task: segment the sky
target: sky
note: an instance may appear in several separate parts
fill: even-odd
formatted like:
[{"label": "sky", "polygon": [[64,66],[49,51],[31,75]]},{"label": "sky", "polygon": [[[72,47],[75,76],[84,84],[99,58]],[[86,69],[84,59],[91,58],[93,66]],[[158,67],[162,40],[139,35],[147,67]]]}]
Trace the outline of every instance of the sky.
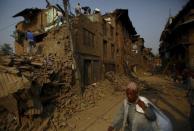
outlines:
[{"label": "sky", "polygon": [[[100,9],[102,14],[112,11],[116,9],[128,9],[129,13],[129,17],[138,34],[145,39],[144,47],[152,48],[152,52],[156,54],[158,53],[159,43],[159,39],[162,31],[167,21],[169,16],[175,16],[183,7],[189,0],[70,0],[71,9],[73,13],[75,7],[78,2],[83,6],[89,6],[93,9],[98,8]],[[20,17],[13,18],[12,16],[26,8],[45,8],[46,4],[45,0],[0,0],[0,11],[1,15],[0,22],[0,44],[7,43],[14,45],[14,40],[11,35],[15,29],[16,24],[24,18]],[[62,6],[62,0],[48,0],[52,4],[58,4]]]}]

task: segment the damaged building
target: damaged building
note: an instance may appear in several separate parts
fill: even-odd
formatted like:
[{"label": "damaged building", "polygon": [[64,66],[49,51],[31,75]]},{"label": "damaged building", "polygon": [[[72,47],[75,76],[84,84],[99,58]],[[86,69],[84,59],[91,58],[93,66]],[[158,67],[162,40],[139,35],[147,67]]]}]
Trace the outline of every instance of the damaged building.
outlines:
[{"label": "damaged building", "polygon": [[191,124],[193,128],[193,119],[194,117],[193,112],[194,92],[194,80],[193,82],[194,74],[193,76],[194,68],[194,1],[190,0],[183,8],[175,17],[170,17],[167,22],[165,27],[161,35],[159,52],[160,54],[161,62],[163,69],[163,73],[165,73],[172,77],[173,81],[181,83],[184,88],[184,84],[187,90],[188,90],[186,94],[190,107],[191,110],[189,115]]},{"label": "damaged building", "polygon": [[162,64],[165,73],[166,72],[171,72],[176,71],[176,74],[180,76],[183,74],[183,69],[188,68],[192,70],[194,69],[194,48],[193,44],[194,40],[194,30],[193,26],[194,22],[194,2],[191,0],[184,7],[175,17],[170,17],[167,22],[165,27],[161,35],[160,42],[160,46],[159,51]]},{"label": "damaged building", "polygon": [[[14,17],[23,17],[25,20],[18,22],[14,33],[15,39],[15,55],[7,58],[8,62],[6,66],[12,68],[15,73],[11,72],[1,73],[0,78],[1,76],[3,80],[7,75],[7,79],[13,75],[16,76],[12,78],[20,82],[19,88],[9,84],[10,81],[0,81],[3,89],[6,89],[1,95],[0,101],[4,101],[8,96],[11,100],[9,101],[15,101],[14,114],[19,115],[29,115],[29,116],[41,114],[43,112],[45,104],[52,99],[62,97],[66,92],[75,87],[80,87],[81,92],[83,93],[86,86],[104,79],[106,73],[111,71],[117,73],[130,73],[134,65],[148,65],[151,60],[151,50],[144,47],[144,39],[138,35],[128,15],[128,9],[117,9],[112,12],[102,15],[99,11],[92,14],[81,14],[77,16],[71,15],[59,6],[48,5],[46,9],[31,8],[25,9],[13,16]],[[26,35],[30,31],[34,37],[34,42],[32,47]],[[60,12],[63,16],[63,19],[59,19]],[[1,104],[9,110],[9,106]],[[2,70],[6,67],[2,66]],[[14,88],[9,91],[9,88]],[[8,88],[7,85],[11,86]]]},{"label": "damaged building", "polygon": [[[68,55],[74,57],[75,61],[74,66],[72,61],[71,67],[77,67],[74,72],[72,71],[75,75],[71,74],[79,80],[81,86],[87,85],[95,82],[100,80],[104,78],[104,74],[109,71],[113,71],[117,73],[124,73],[124,67],[123,65],[125,60],[124,59],[125,54],[129,52],[125,47],[127,45],[131,46],[132,42],[133,42],[132,38],[137,34],[128,16],[128,10],[122,9],[118,9],[111,13],[103,15],[99,13],[92,14],[86,15],[82,14],[78,16],[71,18],[70,23],[71,29],[67,25],[65,20],[62,26],[61,24],[59,30],[56,30],[56,17],[57,7],[51,6],[47,9],[26,9],[13,16],[16,17],[23,16],[24,20],[16,25],[16,31],[19,37],[17,39],[15,45],[16,54],[19,55],[23,54],[27,54],[28,41],[23,37],[26,31],[30,30],[35,34],[35,38],[36,46],[33,50],[34,50],[34,54],[39,55],[46,57],[50,55],[55,56],[59,59]],[[64,45],[69,45],[69,50],[65,49]],[[138,46],[135,50],[138,50],[143,47]],[[70,41],[72,41],[72,45],[70,45]],[[26,23],[27,20],[30,23]]]}]

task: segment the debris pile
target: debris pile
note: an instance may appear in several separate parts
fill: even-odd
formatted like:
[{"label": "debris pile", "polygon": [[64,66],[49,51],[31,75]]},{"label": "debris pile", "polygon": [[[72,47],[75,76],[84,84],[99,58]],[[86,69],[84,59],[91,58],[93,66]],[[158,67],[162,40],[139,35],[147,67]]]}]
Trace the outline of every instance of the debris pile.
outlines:
[{"label": "debris pile", "polygon": [[[74,92],[74,88],[68,88],[68,85],[60,84],[70,80],[59,79],[57,73],[61,74],[62,70],[56,70],[66,67],[66,71],[70,71],[69,75],[70,77],[71,69],[70,64],[66,63],[64,67],[57,67],[57,64],[53,66],[53,63],[57,63],[58,59],[53,59],[57,56],[49,55],[47,58],[41,57],[13,56],[9,59],[5,59],[8,63],[9,67],[14,67],[15,72],[17,72],[16,75],[24,75],[26,78],[34,80],[36,84],[41,85],[41,91],[37,97],[37,95],[33,96],[33,95],[26,100],[25,96],[23,100],[27,101],[24,105],[33,104],[35,99],[35,101],[41,101],[43,109],[38,110],[42,112],[38,117],[29,117],[36,112],[31,112],[31,115],[25,115],[22,119],[22,125],[15,124],[16,120],[8,118],[8,123],[12,123],[12,125],[8,124],[2,124],[6,126],[0,128],[2,129],[10,129],[17,130],[15,129],[24,130],[28,129],[33,130],[41,130],[52,129],[54,130],[66,127],[66,126],[70,126],[69,123],[66,123],[67,119],[69,119],[74,113],[89,109],[94,106],[100,100],[105,97],[107,92],[122,91],[127,84],[129,80],[126,76],[114,74],[114,72],[110,72],[106,74],[107,80],[101,81],[90,85],[86,87],[83,96],[82,96],[75,91]],[[33,85],[34,87],[29,90],[36,89],[40,89]],[[22,92],[21,93],[18,97],[22,98],[20,95],[26,93]],[[26,112],[30,112],[27,109]],[[64,73],[67,74],[67,72]]]},{"label": "debris pile", "polygon": [[[115,92],[116,91],[123,91],[128,83],[129,81],[128,77],[127,79],[126,76],[123,74],[115,74],[114,72],[110,71],[111,72],[107,72],[105,75],[105,78],[110,81]],[[130,79],[132,79],[131,77]]]},{"label": "debris pile", "polygon": [[[32,54],[28,54],[7,56],[0,54],[0,84],[2,85],[0,88],[3,92],[0,92],[0,106],[10,111],[10,104],[5,104],[4,100],[8,100],[7,97],[11,98],[10,101],[16,106],[11,110],[14,110],[13,114],[17,119],[17,125],[14,129],[26,129],[33,128],[33,124],[37,122],[37,123],[41,124],[41,122],[38,122],[33,118],[38,116],[41,117],[46,114],[48,117],[52,116],[54,111],[62,109],[66,107],[64,103],[69,106],[73,106],[68,102],[69,97],[75,99],[71,93],[70,89],[72,88],[73,82],[73,64],[72,49],[71,49],[69,32],[65,31],[67,27],[64,25],[63,27],[57,30],[55,29],[50,30],[46,37],[44,39],[45,43],[37,44],[35,48],[36,51]],[[9,128],[14,127],[9,125],[9,121],[3,128]],[[65,114],[72,113],[68,109]],[[13,84],[13,80],[17,82],[17,84]],[[1,114],[6,113],[3,109]],[[49,114],[45,113],[49,109]],[[65,98],[63,101],[61,97]],[[65,34],[63,35],[57,35],[59,34]],[[28,120],[22,120],[26,118]],[[29,120],[31,124],[29,126]]]},{"label": "debris pile", "polygon": [[[75,90],[67,91],[64,93],[59,97],[56,100],[58,103],[56,108],[54,112],[50,121],[50,123],[47,128],[52,129],[58,129],[67,127],[71,127],[70,123],[67,123],[67,120],[72,117],[71,116],[77,112],[78,112],[89,109],[95,106],[99,100],[102,100],[109,92],[109,94],[115,92],[114,88],[111,87],[113,87],[112,82],[111,82],[107,80],[103,80],[103,81],[98,82],[87,86],[83,95],[82,96],[74,91]],[[118,75],[118,76],[114,74],[115,79],[117,79],[118,86],[122,86],[123,87],[128,83],[129,79],[129,78],[124,75]]]},{"label": "debris pile", "polygon": [[15,116],[2,108],[0,108],[0,129],[1,131],[5,130],[3,131],[8,130],[16,130],[17,128],[17,122]]},{"label": "debris pile", "polygon": [[[99,83],[97,83],[87,86],[83,95],[82,97],[81,95],[76,93],[71,90],[70,92],[66,92],[65,94],[60,97],[57,98],[57,103],[58,101],[57,107],[53,115],[52,120],[52,121],[55,127],[59,128],[63,128],[67,126],[67,122],[66,124],[67,119],[69,119],[74,113],[89,109],[90,108],[94,106],[98,100],[102,99],[104,95],[103,88],[99,87],[98,84]],[[49,125],[52,126],[54,126],[53,125]],[[52,128],[51,126],[50,128]]]}]

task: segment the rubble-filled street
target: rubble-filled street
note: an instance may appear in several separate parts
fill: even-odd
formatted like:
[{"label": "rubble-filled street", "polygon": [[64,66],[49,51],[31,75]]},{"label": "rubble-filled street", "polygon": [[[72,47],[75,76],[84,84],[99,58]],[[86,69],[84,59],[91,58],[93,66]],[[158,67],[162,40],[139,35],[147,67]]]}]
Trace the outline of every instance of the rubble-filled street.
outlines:
[{"label": "rubble-filled street", "polygon": [[133,0],[116,0],[108,1],[100,0],[96,1],[82,0],[46,0],[40,1],[22,0],[18,1],[14,0],[6,0],[5,3],[0,3],[2,16],[0,23],[0,131],[94,131],[194,131],[194,25],[194,0],[157,1]]},{"label": "rubble-filled street", "polygon": [[[144,76],[140,77],[140,80],[145,84],[139,83],[142,87],[141,93],[142,95],[147,97],[161,109],[170,119],[173,124],[173,129],[176,131],[190,131],[189,120],[188,118],[190,109],[186,95],[186,90],[185,90],[180,86],[176,85],[171,81],[167,79],[163,79],[166,77],[158,75],[157,75],[155,76]],[[101,88],[101,92],[102,98],[98,101],[95,103],[94,107],[92,107],[88,109],[81,112],[75,113],[73,117],[69,120],[66,122],[68,123],[66,128],[60,129],[69,131],[73,130],[78,131],[99,131],[99,130],[103,131],[107,130],[108,126],[112,122],[114,114],[117,113],[118,109],[122,102],[124,97],[125,97],[125,93],[123,91],[119,92],[117,91],[115,92],[112,87],[113,85],[108,81],[106,80],[104,81],[96,84],[97,88]],[[126,85],[128,80],[131,80],[125,76],[126,77],[120,77],[126,82],[122,82],[124,86],[125,85]]]},{"label": "rubble-filled street", "polygon": [[[120,106],[122,102],[125,97],[125,91],[123,90],[129,81],[135,80],[141,88],[140,95],[145,96],[151,100],[156,105],[169,117],[173,125],[173,129],[176,131],[183,131],[181,130],[189,131],[190,129],[189,121],[188,117],[190,109],[186,95],[186,91],[181,85],[177,85],[168,78],[164,76],[158,75],[141,75],[138,80],[130,78],[124,75],[117,75],[110,73],[111,75],[107,77],[104,81],[97,82],[87,87],[85,94],[81,97],[74,91],[66,96],[68,100],[64,97],[59,99],[67,101],[61,102],[65,105],[61,105],[60,111],[53,111],[52,117],[43,119],[41,122],[37,117],[33,122],[27,121],[24,127],[18,128],[21,130],[47,130],[82,131],[105,131],[108,127],[112,121]],[[14,129],[13,125],[10,125],[9,129]],[[3,117],[5,118],[4,114],[1,114],[1,118]],[[46,108],[49,110],[50,106]]]}]

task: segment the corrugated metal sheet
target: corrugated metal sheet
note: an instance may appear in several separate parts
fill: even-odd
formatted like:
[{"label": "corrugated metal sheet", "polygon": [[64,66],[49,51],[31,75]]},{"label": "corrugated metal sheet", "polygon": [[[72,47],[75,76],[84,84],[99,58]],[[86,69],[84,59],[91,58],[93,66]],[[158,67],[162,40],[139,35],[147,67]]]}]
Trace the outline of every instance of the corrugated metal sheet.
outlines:
[{"label": "corrugated metal sheet", "polygon": [[16,75],[8,73],[0,73],[0,97],[4,97],[17,91],[17,90],[26,88],[30,87],[30,83],[29,80],[28,80],[24,77],[22,76],[20,77]]}]

